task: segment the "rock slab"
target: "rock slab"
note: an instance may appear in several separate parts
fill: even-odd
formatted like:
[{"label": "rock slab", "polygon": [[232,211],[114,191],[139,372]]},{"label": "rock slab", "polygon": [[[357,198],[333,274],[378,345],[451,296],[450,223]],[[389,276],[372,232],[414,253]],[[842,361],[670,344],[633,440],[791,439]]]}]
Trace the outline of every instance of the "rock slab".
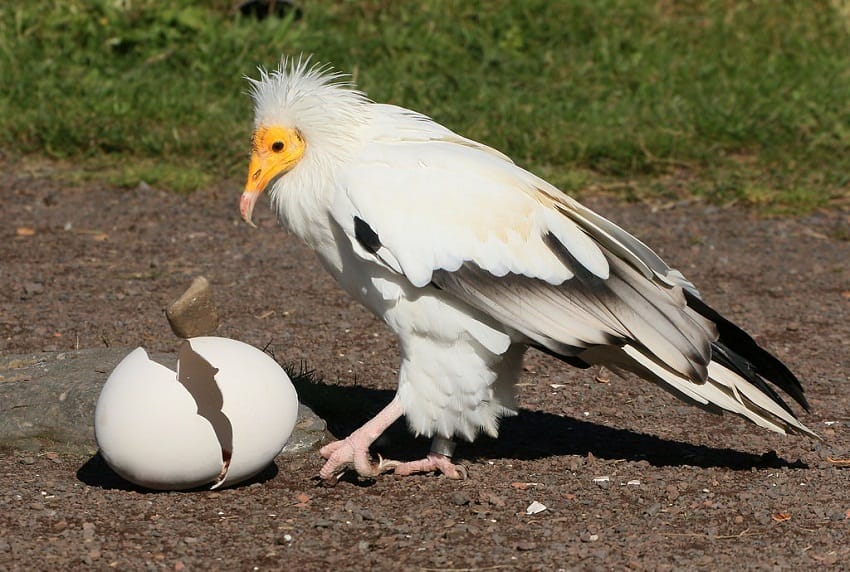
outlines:
[{"label": "rock slab", "polygon": [[[97,451],[93,426],[95,406],[102,387],[112,370],[131,350],[127,348],[104,348],[61,352],[50,352],[19,355],[0,355],[0,447],[31,449],[49,448],[56,451],[91,454]],[[315,448],[328,437],[326,423],[307,406],[300,404],[295,430],[281,454],[291,455]],[[176,354],[153,354],[150,358],[171,368],[176,366]]]}]

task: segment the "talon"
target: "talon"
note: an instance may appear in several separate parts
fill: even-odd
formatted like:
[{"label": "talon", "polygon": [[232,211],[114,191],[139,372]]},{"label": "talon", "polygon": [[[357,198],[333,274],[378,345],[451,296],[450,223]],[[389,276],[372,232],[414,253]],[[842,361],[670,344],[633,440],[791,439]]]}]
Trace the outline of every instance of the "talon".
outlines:
[{"label": "talon", "polygon": [[319,452],[327,461],[320,471],[319,476],[326,481],[334,480],[339,481],[346,471],[353,466],[354,470],[360,477],[371,478],[394,469],[401,463],[397,461],[387,460],[378,455],[378,463],[373,463],[369,456],[368,449],[359,448],[356,442],[352,444],[350,436],[349,438],[331,443],[322,448]]},{"label": "talon", "polygon": [[340,469],[353,465],[358,475],[365,477],[373,477],[380,473],[382,467],[395,467],[389,463],[381,459],[377,466],[373,464],[369,455],[369,447],[381,433],[401,416],[403,411],[396,397],[380,412],[376,416],[346,438],[326,445],[321,448],[319,453],[326,461],[319,474],[323,480],[340,479]]},{"label": "talon", "polygon": [[454,475],[444,473],[447,478],[455,480],[468,480],[469,476],[467,468],[463,465],[453,465],[456,470],[456,474]]},{"label": "talon", "polygon": [[376,468],[377,474],[381,474],[387,472],[395,470],[401,463],[398,461],[385,459],[378,453],[378,462]]}]

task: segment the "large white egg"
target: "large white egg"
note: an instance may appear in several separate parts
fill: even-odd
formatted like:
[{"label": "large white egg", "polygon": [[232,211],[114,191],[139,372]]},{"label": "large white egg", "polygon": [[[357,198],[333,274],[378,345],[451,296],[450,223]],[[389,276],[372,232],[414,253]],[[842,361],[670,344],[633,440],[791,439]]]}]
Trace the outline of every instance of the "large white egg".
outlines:
[{"label": "large white egg", "polygon": [[102,457],[114,471],[129,481],[147,488],[166,490],[178,490],[204,486],[216,488],[250,478],[267,466],[282,449],[292,433],[297,419],[298,403],[296,391],[283,369],[269,356],[255,347],[235,340],[216,337],[199,337],[185,340],[179,351],[177,372],[150,360],[144,349],[137,348],[121,361],[108,378],[100,394],[95,411],[95,435]]}]

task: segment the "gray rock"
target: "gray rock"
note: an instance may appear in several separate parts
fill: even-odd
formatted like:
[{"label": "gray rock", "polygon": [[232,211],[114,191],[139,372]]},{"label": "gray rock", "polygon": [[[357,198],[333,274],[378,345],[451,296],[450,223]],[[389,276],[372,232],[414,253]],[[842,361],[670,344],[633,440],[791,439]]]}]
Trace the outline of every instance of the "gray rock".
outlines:
[{"label": "gray rock", "polygon": [[173,331],[178,337],[185,338],[212,335],[218,327],[219,319],[208,280],[204,276],[200,276],[195,279],[187,290],[166,309],[166,316]]},{"label": "gray rock", "polygon": [[[32,450],[47,448],[55,451],[88,454],[94,454],[97,450],[93,427],[95,406],[104,382],[115,367],[131,350],[126,348],[103,348],[73,351],[0,356],[0,446]],[[281,454],[290,455],[313,449],[329,437],[324,420],[320,418],[307,406],[299,404],[298,419],[293,433]],[[176,366],[176,354],[153,354],[150,358],[171,368]]]}]

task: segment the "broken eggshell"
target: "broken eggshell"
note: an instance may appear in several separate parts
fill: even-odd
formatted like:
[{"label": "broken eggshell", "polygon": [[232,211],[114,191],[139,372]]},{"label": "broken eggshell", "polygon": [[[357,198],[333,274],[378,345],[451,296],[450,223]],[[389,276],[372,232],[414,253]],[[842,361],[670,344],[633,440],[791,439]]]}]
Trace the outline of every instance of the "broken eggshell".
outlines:
[{"label": "broken eggshell", "polygon": [[297,394],[288,376],[272,358],[253,346],[231,339],[215,337],[198,337],[184,341],[178,353],[177,372],[150,360],[144,349],[138,348],[125,357],[112,372],[101,391],[95,410],[95,435],[102,457],[115,472],[129,481],[147,488],[163,490],[181,490],[207,485],[213,488],[234,484],[255,475],[268,465],[281,450],[294,429],[298,407]]}]

